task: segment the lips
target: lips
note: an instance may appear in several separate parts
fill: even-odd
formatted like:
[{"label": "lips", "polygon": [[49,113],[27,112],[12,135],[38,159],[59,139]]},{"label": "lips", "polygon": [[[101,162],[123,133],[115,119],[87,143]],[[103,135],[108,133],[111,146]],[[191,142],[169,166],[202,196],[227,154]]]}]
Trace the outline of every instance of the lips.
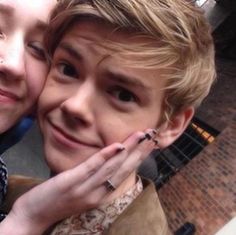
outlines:
[{"label": "lips", "polygon": [[0,89],[0,99],[1,101],[5,101],[14,102],[20,99],[21,98],[17,95],[11,92]]},{"label": "lips", "polygon": [[71,135],[67,133],[61,128],[56,125],[50,121],[48,121],[50,126],[51,126],[52,130],[53,139],[59,144],[64,146],[72,150],[73,149],[77,149],[82,147],[98,148],[98,146],[93,144],[89,143],[89,141],[87,141],[85,142],[79,139],[78,139]]}]

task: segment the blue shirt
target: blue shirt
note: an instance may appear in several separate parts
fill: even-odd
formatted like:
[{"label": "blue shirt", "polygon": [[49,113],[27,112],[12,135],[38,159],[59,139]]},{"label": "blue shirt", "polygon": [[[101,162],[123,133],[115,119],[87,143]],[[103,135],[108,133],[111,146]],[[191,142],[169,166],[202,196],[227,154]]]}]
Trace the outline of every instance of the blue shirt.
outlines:
[{"label": "blue shirt", "polygon": [[25,133],[29,130],[32,125],[34,120],[33,117],[29,116],[24,118],[18,123],[9,130],[6,132],[0,135],[0,155],[4,152],[9,148],[21,140]]}]

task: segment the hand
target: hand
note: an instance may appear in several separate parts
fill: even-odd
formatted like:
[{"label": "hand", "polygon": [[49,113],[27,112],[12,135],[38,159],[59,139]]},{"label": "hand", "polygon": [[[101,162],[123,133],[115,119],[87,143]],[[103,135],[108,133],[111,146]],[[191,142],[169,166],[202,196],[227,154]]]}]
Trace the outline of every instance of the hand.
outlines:
[{"label": "hand", "polygon": [[70,170],[64,172],[48,180],[34,188],[19,198],[15,203],[11,211],[5,220],[0,225],[0,234],[9,235],[24,235],[41,234],[51,225],[58,221],[74,214],[78,214],[95,207],[99,205],[106,195],[110,193],[104,185],[104,182],[109,179],[118,187],[131,173],[135,171],[140,164],[148,155],[155,146],[155,142],[151,141],[144,141],[155,134],[151,129],[146,131],[150,134],[145,136],[146,133],[138,132],[129,137],[123,144],[115,143],[103,149],[81,164]]}]

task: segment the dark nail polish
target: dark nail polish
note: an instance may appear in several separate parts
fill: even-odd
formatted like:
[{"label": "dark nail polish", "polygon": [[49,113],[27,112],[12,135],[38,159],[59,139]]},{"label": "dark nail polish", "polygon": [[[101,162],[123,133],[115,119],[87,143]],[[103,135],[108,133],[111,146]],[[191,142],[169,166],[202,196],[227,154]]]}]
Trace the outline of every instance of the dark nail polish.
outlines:
[{"label": "dark nail polish", "polygon": [[158,140],[154,139],[153,140],[154,144],[157,145],[158,145]]},{"label": "dark nail polish", "polygon": [[148,133],[146,133],[145,136],[146,139],[151,140],[152,136]]},{"label": "dark nail polish", "polygon": [[138,144],[142,143],[145,139],[146,141],[146,135],[142,137],[141,137],[138,142]]},{"label": "dark nail polish", "polygon": [[152,131],[155,136],[157,134],[157,130],[155,129],[152,130]]},{"label": "dark nail polish", "polygon": [[125,150],[125,147],[120,147],[116,150],[116,154],[117,154]]}]

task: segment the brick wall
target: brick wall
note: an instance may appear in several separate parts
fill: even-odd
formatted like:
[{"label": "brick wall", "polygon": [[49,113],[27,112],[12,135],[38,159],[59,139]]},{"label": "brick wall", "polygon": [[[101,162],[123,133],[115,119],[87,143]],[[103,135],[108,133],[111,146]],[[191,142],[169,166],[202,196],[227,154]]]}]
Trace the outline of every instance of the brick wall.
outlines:
[{"label": "brick wall", "polygon": [[218,80],[207,99],[198,111],[196,115],[215,128],[221,131],[221,133],[212,144],[208,146],[179,172],[165,185],[159,191],[160,198],[170,224],[170,228],[174,231],[187,221],[195,224],[197,230],[196,235],[213,235],[236,214],[236,90],[236,61],[217,60],[218,74]]},{"label": "brick wall", "polygon": [[205,121],[210,125],[216,129],[221,131],[226,127],[236,111],[236,61],[232,61],[223,59],[216,59],[217,71],[217,82],[213,86],[209,95],[197,111],[197,117]]},{"label": "brick wall", "polygon": [[230,126],[228,126],[216,140],[213,144],[207,146],[203,151],[178,173],[165,185],[158,191],[165,211],[169,220],[170,228],[174,231],[187,221],[192,222],[197,228],[197,234],[206,235],[212,235],[216,232],[227,222],[234,216],[236,216],[236,159],[235,155],[236,137],[236,115]]}]

